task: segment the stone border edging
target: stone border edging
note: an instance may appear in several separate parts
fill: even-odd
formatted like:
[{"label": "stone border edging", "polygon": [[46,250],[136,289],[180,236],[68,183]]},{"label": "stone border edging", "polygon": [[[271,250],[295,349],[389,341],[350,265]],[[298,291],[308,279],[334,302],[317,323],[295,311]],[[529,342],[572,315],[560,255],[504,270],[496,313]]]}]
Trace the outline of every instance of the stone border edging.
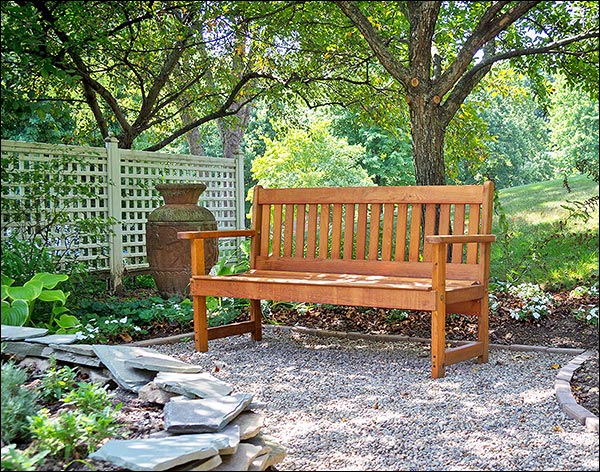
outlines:
[{"label": "stone border edging", "polygon": [[[542,352],[572,355],[576,356],[558,372],[554,387],[556,396],[561,410],[570,418],[574,419],[584,426],[591,432],[599,432],[599,421],[598,417],[585,408],[578,404],[572,394],[570,383],[574,372],[588,359],[593,355],[593,351],[574,348],[560,348],[514,344],[515,345],[489,344],[489,349],[500,350],[507,350],[525,352]],[[300,333],[325,337],[372,340],[385,342],[392,341],[403,341],[427,343],[431,342],[431,338],[425,338],[386,334],[369,334],[354,332],[335,331],[295,326],[275,325],[267,325],[262,328],[288,331],[292,331]],[[173,336],[140,341],[130,344],[138,346],[147,346],[159,344],[169,344],[178,342],[186,338],[194,338],[194,332]],[[458,345],[470,343],[472,341],[447,341],[452,344]]]},{"label": "stone border edging", "polygon": [[584,425],[588,431],[599,433],[599,418],[594,414],[585,408],[578,404],[572,393],[571,382],[574,372],[588,359],[594,355],[593,350],[588,350],[578,355],[559,371],[555,383],[555,393],[560,406],[563,412],[569,417]]}]

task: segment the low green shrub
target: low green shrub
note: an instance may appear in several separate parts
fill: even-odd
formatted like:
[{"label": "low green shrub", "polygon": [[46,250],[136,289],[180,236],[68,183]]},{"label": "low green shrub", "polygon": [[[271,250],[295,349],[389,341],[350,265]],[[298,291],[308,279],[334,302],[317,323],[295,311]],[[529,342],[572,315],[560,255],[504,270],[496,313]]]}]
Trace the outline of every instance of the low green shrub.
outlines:
[{"label": "low green shrub", "polygon": [[10,444],[1,448],[1,466],[2,470],[25,471],[29,471],[36,470],[41,464],[49,453],[49,451],[45,450],[38,453],[35,447],[28,448],[23,451],[17,449],[15,444]]},{"label": "low green shrub", "polygon": [[40,392],[36,389],[24,387],[28,377],[27,371],[15,365],[12,361],[2,363],[1,370],[1,436],[3,444],[9,444],[15,441],[24,440],[28,439],[29,435],[28,422],[28,417],[36,413],[39,407],[38,402]]},{"label": "low green shrub", "polygon": [[56,361],[54,357],[50,357],[49,361],[50,363],[49,368],[41,375],[41,387],[42,387],[40,395],[42,400],[51,402],[60,400],[62,396],[76,387],[77,383],[77,369],[66,366],[57,366]]}]

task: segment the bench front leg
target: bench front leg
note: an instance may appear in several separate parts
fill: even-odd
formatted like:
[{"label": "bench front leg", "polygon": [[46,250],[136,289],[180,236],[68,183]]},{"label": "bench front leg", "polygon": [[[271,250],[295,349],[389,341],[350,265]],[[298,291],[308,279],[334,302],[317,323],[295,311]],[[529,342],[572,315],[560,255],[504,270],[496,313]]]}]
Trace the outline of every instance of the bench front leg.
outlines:
[{"label": "bench front leg", "polygon": [[433,259],[432,287],[436,295],[435,305],[436,309],[432,311],[431,332],[431,351],[432,373],[432,378],[441,378],[445,376],[445,332],[446,310],[446,296],[445,292],[446,262],[447,244],[433,244]]},{"label": "bench front leg", "polygon": [[200,352],[208,352],[208,326],[207,315],[206,296],[193,296],[194,318],[194,337],[196,350]]}]

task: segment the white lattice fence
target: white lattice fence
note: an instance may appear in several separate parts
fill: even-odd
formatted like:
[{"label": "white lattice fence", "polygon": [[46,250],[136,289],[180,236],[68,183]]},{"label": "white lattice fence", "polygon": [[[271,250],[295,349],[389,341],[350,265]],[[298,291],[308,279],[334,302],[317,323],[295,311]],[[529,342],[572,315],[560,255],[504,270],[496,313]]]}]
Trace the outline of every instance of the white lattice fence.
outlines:
[{"label": "white lattice fence", "polygon": [[[52,229],[54,249],[58,251],[75,251],[79,260],[89,265],[90,269],[110,269],[114,284],[118,285],[123,272],[146,268],[145,224],[149,213],[164,202],[154,187],[157,183],[180,182],[203,182],[207,187],[199,202],[214,214],[219,229],[244,228],[243,160],[123,150],[118,148],[116,140],[107,140],[106,148],[80,147],[19,142],[2,140],[2,198],[9,200],[10,205],[4,205],[1,220],[3,237],[18,227],[23,231],[23,220],[32,225],[44,224],[44,217],[49,211],[35,213],[32,209],[36,202],[31,202],[31,186],[40,185],[28,177],[43,165],[50,166],[50,173],[57,172],[51,177],[57,181],[49,193],[52,198],[37,203],[49,210],[52,205],[63,205],[62,209],[67,213],[70,221]],[[69,224],[98,219],[105,220],[113,216],[118,221],[113,227],[114,235],[105,234],[98,237],[69,231]],[[67,178],[69,184],[83,184],[92,191],[88,196],[60,195],[60,185],[66,186]],[[225,251],[235,249],[236,240],[222,240],[220,250]],[[31,218],[23,218],[23,210],[32,213]]]}]

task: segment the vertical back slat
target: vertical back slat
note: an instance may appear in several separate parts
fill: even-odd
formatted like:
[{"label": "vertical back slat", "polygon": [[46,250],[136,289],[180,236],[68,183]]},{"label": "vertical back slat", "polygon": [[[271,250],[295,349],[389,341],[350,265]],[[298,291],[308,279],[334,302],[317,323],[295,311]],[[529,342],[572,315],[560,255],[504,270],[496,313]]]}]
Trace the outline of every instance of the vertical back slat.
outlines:
[{"label": "vertical back slat", "polygon": [[422,204],[413,204],[411,212],[410,232],[409,251],[409,261],[414,262],[419,262],[419,255],[421,236]]},{"label": "vertical back slat", "polygon": [[290,257],[292,254],[293,243],[294,221],[294,204],[286,204],[285,207],[285,216],[283,246],[283,255],[286,257]]},{"label": "vertical back slat", "polygon": [[317,223],[318,211],[318,205],[314,204],[310,204],[308,212],[308,219],[307,242],[307,253],[306,257],[310,258],[314,258],[316,254]]},{"label": "vertical back slat", "polygon": [[305,230],[305,226],[306,208],[305,204],[300,204],[297,206],[296,217],[296,235],[295,233],[296,242],[294,254],[295,257],[303,257],[304,253]]},{"label": "vertical back slat", "polygon": [[[437,215],[436,204],[427,204],[425,210],[425,215],[424,236],[433,235],[435,232],[435,224]],[[423,261],[431,262],[432,258],[432,246],[429,244],[424,244],[423,249]]]},{"label": "vertical back slat", "polygon": [[[454,230],[453,234],[458,235],[464,235],[465,213],[465,204],[456,204],[454,214]],[[463,244],[458,243],[452,245],[452,263],[462,263],[463,255]]]},{"label": "vertical back slat", "polygon": [[262,206],[261,232],[260,251],[260,255],[267,256],[269,253],[269,242],[271,239],[270,232],[271,226],[270,222],[271,218],[271,207],[268,203]]},{"label": "vertical back slat", "polygon": [[394,204],[386,203],[384,206],[383,228],[381,246],[382,255],[381,256],[382,260],[386,261],[390,261],[392,253],[393,245],[393,228],[394,208]]},{"label": "vertical back slat", "polygon": [[319,246],[318,250],[320,258],[327,258],[328,254],[328,246],[329,228],[330,204],[322,204],[321,207],[319,229]]},{"label": "vertical back slat", "polygon": [[[480,225],[480,204],[470,204],[469,207],[468,232],[469,235],[478,234]],[[468,243],[467,246],[467,255],[466,262],[469,264],[476,264],[478,260],[478,244],[474,243]]]},{"label": "vertical back slat", "polygon": [[352,259],[353,253],[354,240],[355,206],[354,204],[345,204],[345,211],[346,213],[345,218],[343,244],[343,258],[348,260]]},{"label": "vertical back slat", "polygon": [[382,204],[374,203],[371,205],[370,226],[369,230],[368,259],[371,260],[377,260],[378,258],[379,237],[380,231],[381,205]]},{"label": "vertical back slat", "polygon": [[450,235],[450,220],[451,206],[448,204],[441,204],[440,207],[440,216],[438,234],[443,235]]},{"label": "vertical back slat", "polygon": [[364,260],[365,258],[366,243],[367,211],[367,204],[358,204],[358,216],[356,236],[356,260]]},{"label": "vertical back slat", "polygon": [[340,259],[341,246],[342,224],[342,204],[333,204],[332,231],[331,254],[330,257],[333,259]]},{"label": "vertical back slat", "polygon": [[277,257],[281,256],[282,229],[282,204],[274,204],[273,207],[273,227],[272,246],[272,250],[273,256]]},{"label": "vertical back slat", "polygon": [[407,221],[407,215],[408,205],[405,203],[400,203],[397,207],[396,236],[396,243],[394,259],[396,261],[404,261],[406,256],[406,243]]}]

